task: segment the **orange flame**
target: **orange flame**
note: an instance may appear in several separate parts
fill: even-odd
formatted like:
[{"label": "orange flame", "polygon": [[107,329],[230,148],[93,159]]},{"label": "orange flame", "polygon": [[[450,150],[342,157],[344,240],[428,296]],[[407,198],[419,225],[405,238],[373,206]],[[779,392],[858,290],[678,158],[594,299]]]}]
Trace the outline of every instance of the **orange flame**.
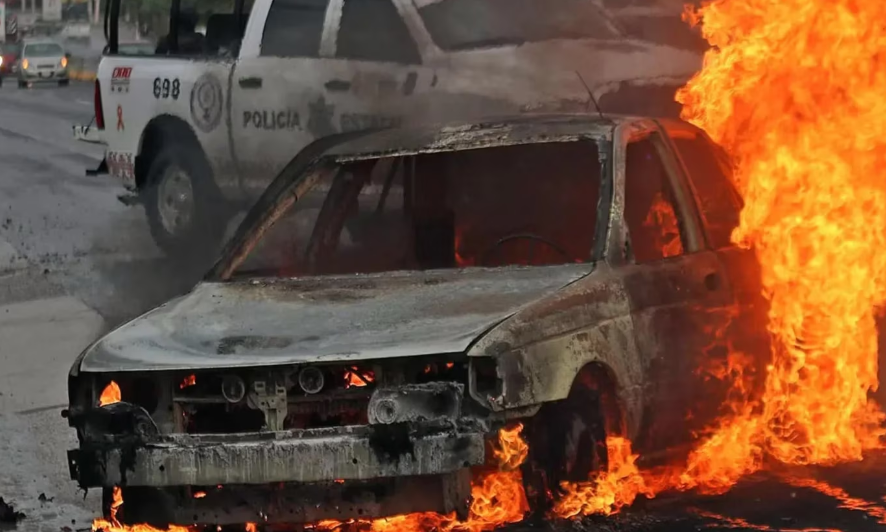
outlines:
[{"label": "orange flame", "polygon": [[[559,515],[614,512],[640,494],[651,496],[665,488],[696,489],[715,494],[729,489],[743,476],[762,469],[765,456],[790,464],[828,464],[861,459],[864,451],[882,446],[884,415],[867,395],[877,389],[878,350],[874,311],[886,301],[886,190],[879,173],[886,159],[886,103],[883,99],[886,28],[877,22],[886,14],[886,4],[871,0],[819,2],[804,0],[712,0],[696,10],[688,8],[688,18],[702,25],[703,36],[714,46],[705,56],[704,67],[678,94],[684,118],[700,126],[731,153],[736,163],[734,178],[745,204],[733,241],[755,252],[762,271],[763,295],[770,301],[769,328],[773,347],[761,399],[753,402],[746,393],[733,394],[725,416],[691,454],[684,470],[656,474],[638,472],[624,446],[607,473],[584,485],[568,486],[566,498],[555,509]],[[736,380],[732,389],[743,392],[743,371],[730,368]]]},{"label": "orange flame", "polygon": [[101,531],[104,532],[196,532],[196,528],[172,525],[165,529],[159,529],[145,524],[127,525],[123,525],[118,521],[117,516],[120,507],[123,503],[122,491],[120,487],[115,486],[112,491],[112,500],[109,513],[109,519],[94,519],[92,526],[93,532]]},{"label": "orange flame", "polygon": [[[684,117],[702,127],[731,152],[737,162],[735,178],[745,200],[740,226],[732,237],[738,244],[754,249],[761,265],[764,294],[770,300],[769,323],[773,346],[760,413],[744,408],[715,435],[722,443],[707,443],[695,453],[695,460],[710,460],[707,475],[723,486],[731,485],[738,477],[760,468],[763,453],[790,464],[825,464],[862,459],[862,451],[880,446],[884,416],[867,395],[877,388],[877,335],[873,310],[886,300],[886,190],[878,174],[886,154],[882,121],[886,111],[881,95],[885,80],[872,74],[886,66],[882,51],[886,30],[873,22],[886,13],[880,2],[839,0],[831,2],[744,0],[740,2],[717,1],[704,6],[691,16],[703,22],[703,34],[716,48],[705,55],[705,67],[677,96],[684,105]],[[860,130],[858,123],[876,122],[875,128]]]},{"label": "orange flame", "polygon": [[205,491],[196,491],[198,492],[194,492],[193,497],[198,499],[201,498],[205,498],[207,494]]},{"label": "orange flame", "polygon": [[374,373],[371,371],[364,371],[355,366],[345,372],[345,388],[356,387],[364,387],[374,381]]},{"label": "orange flame", "polygon": [[604,474],[586,483],[563,483],[561,487],[564,493],[553,509],[553,513],[559,517],[568,518],[582,515],[599,514],[610,515],[616,512],[624,506],[632,504],[639,494],[654,497],[654,492],[646,483],[635,463],[639,456],[632,454],[630,441],[621,437],[608,437],[606,441],[608,456],[608,469]]},{"label": "orange flame", "polygon": [[99,406],[103,406],[119,402],[122,400],[121,391],[118,384],[114,381],[111,381],[104,389],[100,395]]},{"label": "orange flame", "polygon": [[182,389],[183,389],[196,384],[196,377],[193,373],[183,379],[179,386],[181,390]]},{"label": "orange flame", "polygon": [[356,527],[374,532],[422,532],[430,530],[441,532],[482,532],[492,530],[504,524],[521,521],[529,507],[523,489],[519,467],[528,454],[528,446],[519,434],[522,430],[522,424],[509,429],[503,429],[499,432],[498,445],[493,454],[498,461],[498,469],[475,478],[472,488],[472,502],[467,521],[459,521],[454,514],[444,515],[431,512],[425,512],[371,520],[351,520],[347,521],[325,520],[316,523],[312,528],[325,531],[346,530]]},{"label": "orange flame", "polygon": [[257,532],[257,527],[255,523],[253,523],[249,522],[245,524],[245,532]]}]

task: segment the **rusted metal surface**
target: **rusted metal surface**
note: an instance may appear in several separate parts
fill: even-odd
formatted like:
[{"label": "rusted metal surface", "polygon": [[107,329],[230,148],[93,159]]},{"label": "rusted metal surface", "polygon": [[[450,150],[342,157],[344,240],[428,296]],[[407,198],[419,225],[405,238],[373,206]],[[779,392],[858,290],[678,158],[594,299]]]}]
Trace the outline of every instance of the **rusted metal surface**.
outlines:
[{"label": "rusted metal surface", "polygon": [[476,399],[481,400],[494,410],[504,410],[566,398],[577,374],[585,365],[594,362],[602,363],[617,376],[618,393],[624,403],[629,431],[636,430],[639,423],[645,368],[636,345],[628,296],[618,274],[604,267],[559,292],[556,296],[525,309],[491,331],[475,344],[468,354],[473,357],[490,356],[497,360],[498,373],[502,382],[501,395],[482,397],[476,390],[472,390]]},{"label": "rusted metal surface", "polygon": [[[585,263],[541,268],[525,267],[408,272],[218,283],[204,282],[187,295],[169,303],[119,328],[94,344],[80,361],[81,372],[98,372],[217,368],[342,361],[461,352],[482,333],[526,305],[554,294],[561,288],[589,273],[594,267]],[[274,338],[275,342],[230,342],[244,336]]]},{"label": "rusted metal surface", "polygon": [[70,451],[69,460],[73,476],[84,487],[123,485],[144,486],[261,484],[276,482],[316,482],[334,479],[365,479],[450,473],[465,467],[483,464],[485,457],[485,439],[488,428],[479,421],[467,419],[459,422],[416,423],[379,426],[357,426],[327,429],[228,435],[166,435],[159,440],[128,448],[107,445]]},{"label": "rusted metal surface", "polygon": [[394,423],[424,421],[438,419],[455,419],[461,414],[462,402],[464,388],[462,384],[450,382],[435,382],[433,383],[407,385],[394,388],[384,388],[376,390],[371,397],[368,407],[369,422],[373,424],[389,424]]}]

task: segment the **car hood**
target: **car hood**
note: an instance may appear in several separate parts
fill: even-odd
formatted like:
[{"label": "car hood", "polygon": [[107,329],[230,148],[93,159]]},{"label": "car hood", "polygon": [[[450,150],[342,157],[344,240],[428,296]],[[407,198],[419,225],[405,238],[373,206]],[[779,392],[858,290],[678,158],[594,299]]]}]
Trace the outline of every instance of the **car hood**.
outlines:
[{"label": "car hood", "polygon": [[574,264],[565,266],[484,268],[289,279],[259,280],[200,284],[189,294],[172,301],[124,325],[97,341],[81,356],[80,371],[91,372],[198,369],[327,362],[459,352],[466,350],[473,340],[520,309],[555,292],[592,271],[593,264]]}]

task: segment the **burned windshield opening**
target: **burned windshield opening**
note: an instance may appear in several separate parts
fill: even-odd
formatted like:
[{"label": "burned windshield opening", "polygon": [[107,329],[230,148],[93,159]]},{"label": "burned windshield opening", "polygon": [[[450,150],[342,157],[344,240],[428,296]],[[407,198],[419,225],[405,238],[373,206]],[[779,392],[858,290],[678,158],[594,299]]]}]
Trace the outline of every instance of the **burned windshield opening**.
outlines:
[{"label": "burned windshield opening", "polygon": [[601,159],[596,141],[585,141],[533,144],[386,158],[344,164],[288,210],[262,238],[236,271],[235,276],[251,275],[296,276],[519,265],[540,266],[591,261],[594,248],[601,188]]}]

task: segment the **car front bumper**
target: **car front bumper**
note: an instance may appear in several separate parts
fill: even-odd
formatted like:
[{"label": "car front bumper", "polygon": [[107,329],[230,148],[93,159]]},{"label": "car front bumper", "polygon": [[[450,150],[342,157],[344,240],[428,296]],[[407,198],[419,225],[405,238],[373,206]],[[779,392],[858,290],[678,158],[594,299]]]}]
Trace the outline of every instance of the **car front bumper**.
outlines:
[{"label": "car front bumper", "polygon": [[483,464],[485,459],[485,440],[489,430],[484,422],[468,418],[455,421],[443,420],[392,425],[373,425],[256,433],[208,435],[162,435],[157,442],[142,444],[95,444],[67,451],[71,477],[84,488],[115,485],[164,487],[175,486],[205,486],[286,482],[306,483],[339,480],[363,480],[424,475],[440,475]]},{"label": "car front bumper", "polygon": [[62,81],[70,79],[67,68],[61,69],[38,69],[30,68],[26,70],[20,68],[18,74],[21,81],[33,82],[48,81]]}]

